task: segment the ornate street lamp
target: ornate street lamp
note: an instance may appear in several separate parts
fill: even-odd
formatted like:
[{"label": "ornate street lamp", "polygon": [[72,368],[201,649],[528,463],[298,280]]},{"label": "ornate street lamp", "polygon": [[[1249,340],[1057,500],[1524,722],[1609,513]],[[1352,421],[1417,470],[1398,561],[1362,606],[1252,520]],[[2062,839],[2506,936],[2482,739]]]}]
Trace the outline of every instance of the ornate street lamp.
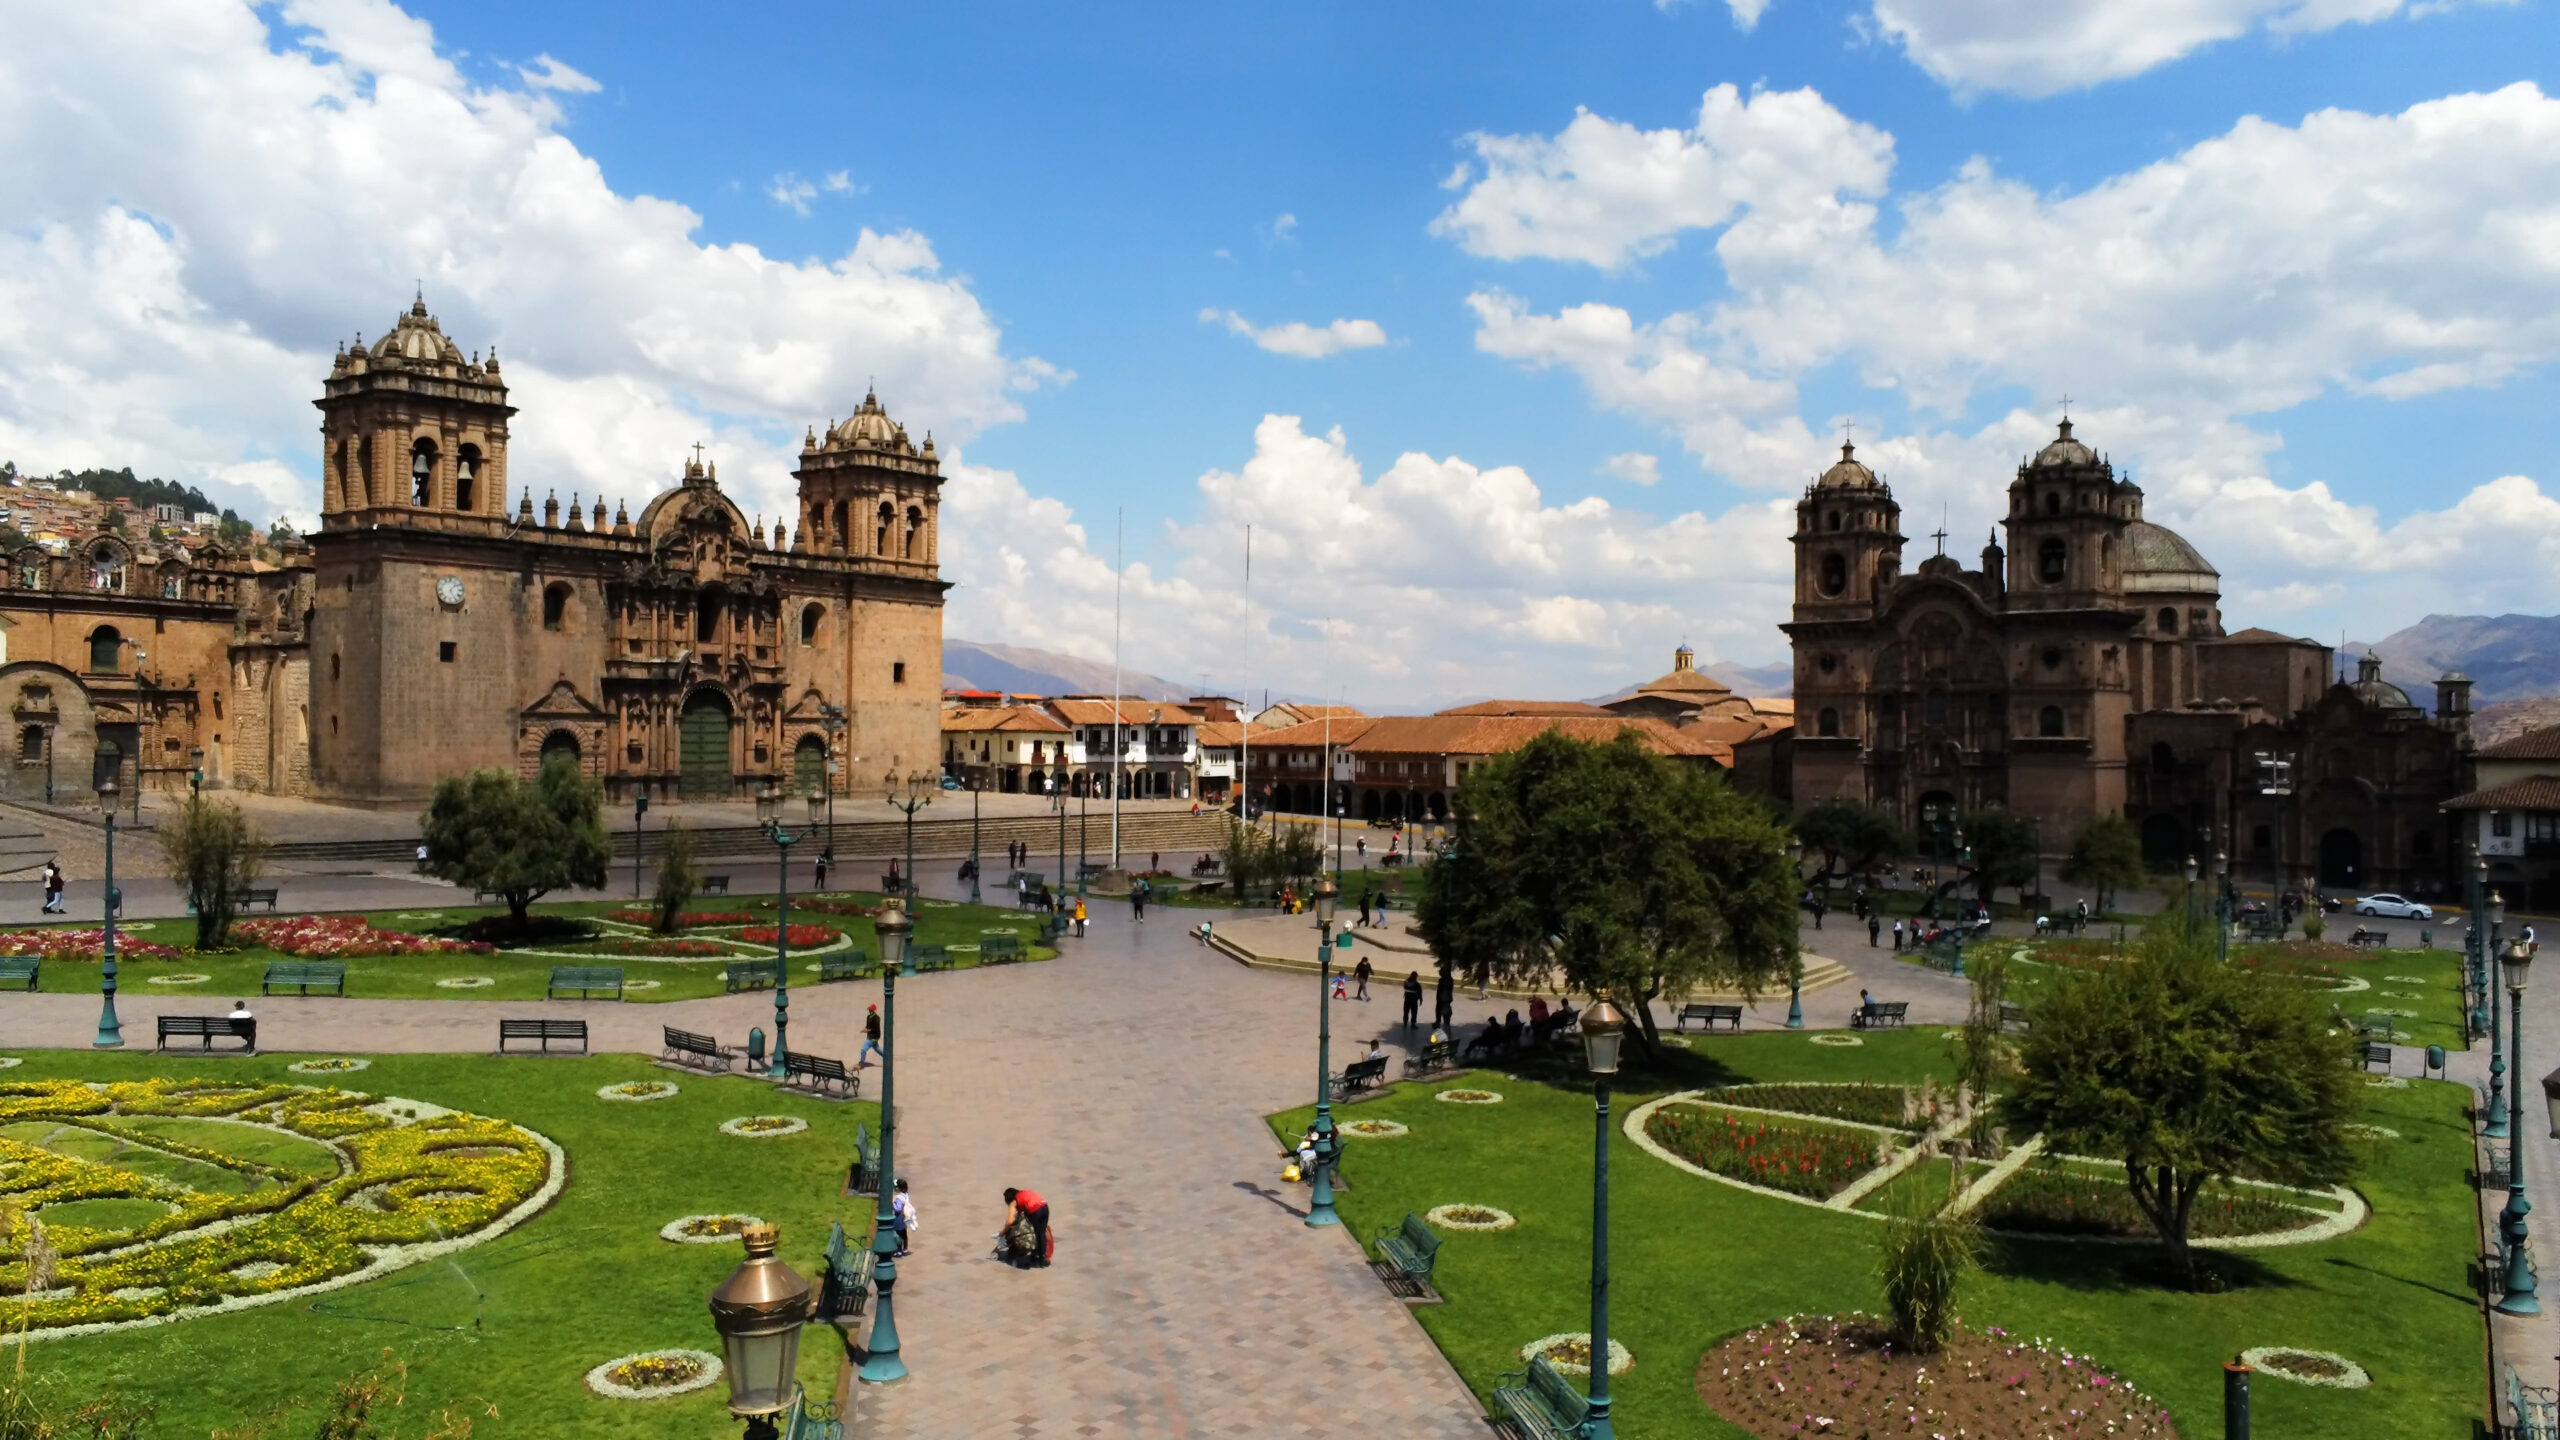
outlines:
[{"label": "ornate street lamp", "polygon": [[1608,1316],[1608,1145],[1610,1129],[1610,1079],[1617,1071],[1620,1046],[1628,1022],[1624,1014],[1605,1000],[1595,1000],[1580,1020],[1588,1068],[1594,1077],[1595,1121],[1593,1250],[1591,1276],[1590,1363],[1587,1419],[1581,1433],[1585,1440],[1615,1440],[1610,1416]]},{"label": "ornate street lamp", "polygon": [[746,1440],[777,1440],[775,1417],[791,1409],[800,1396],[796,1373],[801,1328],[814,1313],[811,1283],[777,1258],[778,1227],[760,1222],[741,1231],[746,1258],[710,1295],[708,1304],[723,1347],[730,1414],[747,1420]]},{"label": "ornate street lamp", "polygon": [[895,771],[884,774],[882,788],[884,802],[905,815],[906,869],[903,882],[908,896],[918,894],[916,887],[913,827],[915,814],[933,801],[928,778],[921,772],[910,772],[904,783],[906,797],[903,801],[898,796],[899,781]]},{"label": "ornate street lamp", "polygon": [[1330,1110],[1329,1019],[1332,955],[1331,929],[1339,893],[1338,886],[1320,874],[1313,895],[1320,937],[1319,971],[1320,987],[1320,1011],[1318,1097],[1314,1142],[1316,1174],[1312,1177],[1311,1209],[1304,1223],[1312,1228],[1341,1224],[1334,1206],[1331,1180],[1339,1145]]},{"label": "ornate street lamp", "polygon": [[634,829],[633,848],[634,878],[633,898],[635,905],[641,900],[642,842],[643,824],[649,803],[644,783],[643,787],[634,794]]},{"label": "ornate street lamp", "polygon": [[894,1217],[896,1118],[894,1087],[898,1051],[895,1036],[894,987],[903,963],[907,963],[913,923],[897,896],[888,898],[875,926],[881,950],[883,985],[883,1068],[880,1114],[881,1121],[880,1164],[873,1245],[876,1294],[874,1317],[859,1378],[865,1383],[884,1384],[903,1379],[908,1372],[902,1361],[891,1296],[896,1279],[894,1256],[898,1245]]},{"label": "ornate street lamp", "polygon": [[119,978],[115,950],[115,923],[120,897],[114,881],[114,851],[118,786],[112,777],[98,784],[97,791],[105,826],[105,847],[101,976],[102,1012],[94,1048],[121,1048],[123,1041],[115,1006]]},{"label": "ornate street lamp", "polygon": [[2489,894],[2487,909],[2490,929],[2482,950],[2486,961],[2484,992],[2487,999],[2492,1045],[2488,1107],[2482,1135],[2489,1138],[2506,1138],[2508,1133],[2508,1106],[2505,1102],[2505,1080],[2508,1069],[2505,1040],[2500,1025],[2500,1014],[2495,995],[2499,972],[2499,948],[2504,916],[2503,896],[2493,889]]},{"label": "ornate street lamp", "polygon": [[[2506,1252],[2504,1295],[2495,1307],[2500,1313],[2516,1316],[2538,1315],[2539,1307],[2533,1268],[2527,1252],[2529,1205],[2522,1170],[2521,1082],[2509,1096],[2509,1199],[2499,1221]],[[2530,948],[2520,939],[2507,946],[2505,960],[2511,1005],[2509,1051],[2518,1071],[2522,1071],[2521,1016],[2527,976],[2532,960]]]},{"label": "ornate street lamp", "polygon": [[2229,866],[2227,853],[2217,847],[2213,860],[2213,871],[2216,887],[2215,912],[2217,924],[2217,962],[2227,964],[2231,924],[2230,901]]},{"label": "ornate street lamp", "polygon": [[775,1041],[767,1076],[778,1081],[787,1079],[787,1039],[789,955],[788,943],[788,858],[790,848],[816,826],[823,812],[823,798],[813,793],[807,797],[809,824],[796,834],[785,829],[781,817],[782,796],[778,786],[768,784],[756,797],[758,824],[777,847],[779,860],[776,938],[777,964],[775,991]]},{"label": "ornate street lamp", "polygon": [[190,749],[191,767],[190,784],[194,797],[200,799],[204,776],[204,750],[201,746]]},{"label": "ornate street lamp", "polygon": [[980,881],[980,795],[983,782],[982,777],[972,776],[970,783],[970,792],[972,796],[972,844],[970,860],[970,903],[974,905],[981,902]]}]

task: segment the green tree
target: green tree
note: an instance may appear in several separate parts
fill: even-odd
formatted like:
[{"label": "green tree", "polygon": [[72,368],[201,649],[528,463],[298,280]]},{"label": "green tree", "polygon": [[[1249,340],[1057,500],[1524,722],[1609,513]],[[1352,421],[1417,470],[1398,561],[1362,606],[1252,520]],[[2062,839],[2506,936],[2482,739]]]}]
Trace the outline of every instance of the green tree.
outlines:
[{"label": "green tree", "polygon": [[2037,878],[2039,849],[2035,830],[2023,819],[2008,810],[1983,810],[1965,816],[1961,823],[1965,842],[1971,853],[1970,863],[1963,873],[1979,904],[1988,907],[1998,887],[2018,887],[2022,897]]},{"label": "green tree", "polygon": [[196,919],[198,949],[220,949],[227,945],[239,894],[257,880],[268,848],[267,841],[234,802],[208,799],[197,793],[189,798],[174,822],[160,826],[157,835],[172,877],[184,880]]},{"label": "green tree", "polygon": [[1973,948],[1968,966],[1971,989],[1967,1017],[1953,1039],[1959,1084],[1971,1095],[1990,1095],[2006,1082],[2016,1065],[2016,1046],[2002,1026],[2002,1009],[2008,993],[2012,952],[2002,947],[1986,946]]},{"label": "green tree", "polygon": [[529,786],[510,773],[491,769],[439,780],[422,821],[428,873],[473,890],[498,894],[506,903],[518,929],[524,926],[529,905],[551,891],[571,886],[599,887],[605,882],[611,849],[601,816],[601,791],[566,754],[546,760],[538,779]]},{"label": "green tree", "polygon": [[656,929],[663,934],[673,934],[678,928],[678,919],[684,906],[696,896],[700,881],[697,839],[689,828],[679,822],[670,824],[665,831],[654,892],[657,915]]},{"label": "green tree", "polygon": [[2102,915],[2111,909],[2118,890],[2140,884],[2146,876],[2138,831],[2120,814],[2104,813],[2094,816],[2073,836],[2068,854],[2057,874],[2065,882],[2092,890],[2096,897],[2094,910]]},{"label": "green tree", "polygon": [[1634,1016],[1647,1053],[1660,1053],[1649,1001],[1713,985],[1753,993],[1784,980],[1798,961],[1795,920],[1797,875],[1787,831],[1713,772],[1680,766],[1647,750],[1631,731],[1606,744],[1574,740],[1552,731],[1470,773],[1460,788],[1452,845],[1424,868],[1416,909],[1419,930],[1445,965],[1475,978],[1562,986],[1615,1001]]},{"label": "green tree", "polygon": [[1810,883],[1817,887],[1825,885],[1836,875],[1867,872],[1904,846],[1903,834],[1886,813],[1850,799],[1836,798],[1818,803],[1795,815],[1791,827],[1800,842],[1820,857],[1820,868]]},{"label": "green tree", "polygon": [[2196,1272],[2188,1237],[2192,1206],[2207,1183],[2237,1177],[2298,1186],[2333,1186],[2349,1176],[2356,1156],[2345,1127],[2358,1107],[2350,1038],[2332,1034],[2324,1003],[2297,975],[2217,964],[2209,936],[2170,913],[2152,923],[2135,953],[2118,962],[2063,972],[2039,995],[2034,1025],[2019,1046],[2019,1072],[1996,1108],[2013,1133],[2043,1132],[2055,1149],[2123,1161],[2132,1199],[2151,1222],[2179,1280],[2192,1288]]}]

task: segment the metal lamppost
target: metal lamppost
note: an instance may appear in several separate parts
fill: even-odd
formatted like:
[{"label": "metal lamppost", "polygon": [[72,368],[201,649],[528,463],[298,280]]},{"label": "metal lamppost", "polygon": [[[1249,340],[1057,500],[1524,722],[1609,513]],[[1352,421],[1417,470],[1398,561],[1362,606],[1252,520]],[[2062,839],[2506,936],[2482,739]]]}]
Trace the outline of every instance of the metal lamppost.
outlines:
[{"label": "metal lamppost", "polygon": [[777,1418],[801,1400],[796,1374],[801,1328],[814,1314],[814,1294],[810,1282],[777,1258],[778,1226],[761,1222],[741,1231],[746,1259],[709,1295],[709,1310],[722,1343],[731,1415],[747,1420],[746,1440],[778,1440]]},{"label": "metal lamppost", "polygon": [[876,1299],[865,1359],[858,1376],[864,1383],[885,1384],[906,1377],[890,1296],[896,1280],[894,1257],[898,1245],[894,1217],[896,1108],[893,1087],[898,1053],[894,1030],[894,984],[908,955],[913,923],[897,897],[889,897],[875,926],[881,949],[883,984],[883,1049],[880,1160],[873,1245]]},{"label": "metal lamppost", "polygon": [[1079,797],[1078,828],[1078,859],[1077,892],[1080,897],[1087,893],[1088,850],[1087,843],[1090,828],[1089,821],[1089,805],[1092,787],[1088,782]]},{"label": "metal lamppost", "polygon": [[2199,863],[2192,853],[2185,859],[2183,870],[2185,885],[2185,899],[2186,917],[2190,930],[2196,917],[2195,888],[2199,873]]},{"label": "metal lamppost", "polygon": [[2476,854],[2470,878],[2469,917],[2466,951],[2470,1037],[2491,1031],[2492,1021],[2488,1005],[2487,966],[2487,868],[2485,858]]},{"label": "metal lamppost", "polygon": [[915,813],[932,803],[931,783],[921,771],[911,772],[904,781],[907,799],[900,801],[897,791],[899,782],[894,770],[883,775],[883,799],[890,807],[903,813],[905,820],[906,869],[903,883],[910,896],[917,894],[916,883],[913,826]]},{"label": "metal lamppost", "polygon": [[2499,946],[2504,916],[2503,899],[2499,892],[2491,890],[2488,901],[2489,933],[2482,947],[2486,962],[2484,991],[2487,995],[2492,1048],[2487,1116],[2481,1133],[2488,1138],[2506,1138],[2508,1134],[2508,1107],[2504,1102],[2504,1086],[2508,1068],[2495,993],[2498,977]]},{"label": "metal lamppost", "polygon": [[1331,1177],[1339,1146],[1330,1109],[1331,1083],[1329,1060],[1329,1009],[1332,957],[1331,927],[1339,892],[1331,880],[1320,878],[1313,891],[1320,938],[1319,972],[1320,1006],[1318,1101],[1314,1126],[1315,1174],[1312,1178],[1311,1205],[1304,1224],[1313,1227],[1340,1225],[1334,1206]]},{"label": "metal lamppost", "polygon": [[2213,872],[2217,888],[2215,906],[2217,926],[2217,958],[2219,963],[2227,965],[2231,924],[2229,866],[2227,853],[2217,847],[2213,861]]},{"label": "metal lamppost", "polygon": [[1049,781],[1052,806],[1058,818],[1058,873],[1056,885],[1051,889],[1053,914],[1056,904],[1056,896],[1063,894],[1064,888],[1066,796],[1058,775],[1053,773]]},{"label": "metal lamppost", "polygon": [[1587,1418],[1580,1433],[1584,1440],[1615,1440],[1610,1416],[1608,1314],[1608,1145],[1610,1130],[1610,1077],[1616,1073],[1621,1040],[1628,1023],[1626,1017],[1606,1000],[1596,1000],[1583,1015],[1580,1026],[1585,1042],[1587,1067],[1594,1077],[1595,1119],[1593,1253],[1592,1257],[1589,1386]]},{"label": "metal lamppost", "polygon": [[190,778],[191,790],[194,798],[200,799],[204,776],[204,751],[202,747],[193,747],[190,752],[192,768]]},{"label": "metal lamppost", "polygon": [[[1790,976],[1790,1004],[1786,1022],[1787,1029],[1802,1029],[1804,1021],[1801,1000],[1802,963],[1800,953],[1791,965]],[[1794,863],[1793,877],[1801,884],[1801,867],[1805,846],[1799,841],[1793,845],[1792,856]]]},{"label": "metal lamppost", "polygon": [[981,861],[980,856],[980,797],[983,781],[974,775],[969,786],[972,797],[972,842],[970,864],[970,902],[974,905],[981,902],[980,884]]},{"label": "metal lamppost", "polygon": [[788,869],[789,849],[819,824],[823,810],[823,797],[813,793],[806,797],[808,824],[797,834],[784,829],[780,815],[782,796],[778,786],[769,785],[757,795],[756,808],[760,826],[777,847],[779,862],[776,938],[777,964],[775,991],[775,1041],[767,1074],[769,1079],[787,1080],[787,1039],[789,954]]},{"label": "metal lamppost", "polygon": [[633,898],[636,905],[641,900],[641,882],[642,860],[641,850],[643,821],[648,808],[648,797],[644,788],[634,796],[634,883]]},{"label": "metal lamppost", "polygon": [[120,896],[114,883],[114,848],[118,786],[111,777],[96,787],[105,826],[105,847],[101,976],[102,1010],[94,1048],[121,1048],[123,1041],[115,1006],[118,978],[115,948],[115,920]]},{"label": "metal lamppost", "polygon": [[[2535,1276],[2527,1253],[2529,1204],[2522,1172],[2521,1081],[2509,1096],[2509,1199],[2499,1221],[2507,1257],[2502,1298],[2495,1307],[2498,1312],[2513,1316],[2539,1315]],[[2522,1067],[2521,1015],[2527,975],[2532,959],[2530,948],[2520,940],[2510,943],[2504,954],[2511,1008],[2509,1051],[2519,1073]]]}]

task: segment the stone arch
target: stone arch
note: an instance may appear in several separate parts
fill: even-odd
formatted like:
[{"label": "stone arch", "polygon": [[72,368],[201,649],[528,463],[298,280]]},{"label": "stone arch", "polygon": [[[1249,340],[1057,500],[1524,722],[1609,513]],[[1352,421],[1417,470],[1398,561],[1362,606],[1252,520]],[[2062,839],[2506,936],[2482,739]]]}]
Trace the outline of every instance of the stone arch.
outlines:
[{"label": "stone arch", "polygon": [[568,583],[555,581],[544,588],[542,606],[542,625],[545,630],[559,631],[565,628],[573,589]]},{"label": "stone arch", "polygon": [[799,638],[802,645],[816,648],[821,646],[823,635],[822,626],[825,612],[823,605],[813,602],[805,606],[801,612],[799,623]]},{"label": "stone arch", "polygon": [[429,508],[433,499],[434,476],[438,455],[437,447],[432,439],[419,436],[410,448],[409,468],[411,485],[411,503],[418,508]]},{"label": "stone arch", "polygon": [[817,734],[803,734],[794,748],[792,760],[792,793],[796,795],[823,794],[827,791],[825,763],[826,749],[824,741]]},{"label": "stone arch", "polygon": [[100,625],[91,631],[88,638],[88,670],[96,674],[115,674],[121,672],[121,654],[123,638],[116,626]]},{"label": "stone arch", "polygon": [[582,752],[577,737],[569,730],[563,728],[553,730],[546,734],[540,746],[537,770],[548,766],[555,755],[565,755],[574,767],[582,764]]},{"label": "stone arch", "polygon": [[454,495],[454,509],[467,513],[475,510],[478,496],[478,479],[482,466],[482,457],[478,446],[466,443],[457,447]]},{"label": "stone arch", "polygon": [[2046,705],[2038,712],[2037,733],[2042,738],[2058,738],[2066,735],[2066,718],[2062,707],[2055,705]]},{"label": "stone arch", "polygon": [[890,538],[895,519],[895,508],[889,500],[884,499],[878,504],[874,554],[884,558],[890,555]]}]

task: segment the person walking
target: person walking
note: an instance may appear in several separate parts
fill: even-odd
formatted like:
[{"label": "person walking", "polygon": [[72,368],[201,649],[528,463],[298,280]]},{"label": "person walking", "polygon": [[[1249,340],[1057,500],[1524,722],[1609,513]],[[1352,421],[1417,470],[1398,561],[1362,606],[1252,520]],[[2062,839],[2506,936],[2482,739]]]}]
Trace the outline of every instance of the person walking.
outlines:
[{"label": "person walking", "polygon": [[864,1043],[857,1062],[857,1069],[867,1068],[870,1055],[879,1054],[885,1064],[887,1057],[881,1042],[882,1024],[877,1005],[873,1004],[869,1008],[864,1019]]},{"label": "person walking", "polygon": [[1085,898],[1079,894],[1074,903],[1073,920],[1075,937],[1080,939],[1085,937],[1088,915]]},{"label": "person walking", "polygon": [[909,1193],[907,1179],[899,1178],[895,1182],[892,1204],[892,1222],[897,1238],[893,1258],[905,1258],[909,1252],[911,1234],[916,1224],[916,1215]]},{"label": "person walking", "polygon": [[1361,859],[1365,866],[1365,836],[1355,838],[1355,846],[1357,858]]},{"label": "person walking", "polygon": [[1147,897],[1147,884],[1142,878],[1131,888],[1130,895],[1134,923],[1143,924]]},{"label": "person walking", "polygon": [[1877,948],[1879,941],[1881,926],[1880,918],[1874,914],[1868,914],[1867,919],[1867,927],[1870,938],[1870,948]]},{"label": "person walking", "polygon": [[64,876],[57,859],[49,859],[44,868],[42,880],[43,898],[42,913],[57,914],[64,913]]},{"label": "person walking", "polygon": [[1410,972],[1403,988],[1403,1001],[1401,1021],[1402,1027],[1408,1030],[1418,1027],[1420,1007],[1423,995],[1423,988],[1418,977],[1418,971]]},{"label": "person walking", "polygon": [[1454,1012],[1455,984],[1453,971],[1444,963],[1440,968],[1435,997],[1435,1026],[1445,1029],[1453,1022]]},{"label": "person walking", "polygon": [[1358,899],[1358,925],[1365,928],[1369,925],[1371,907],[1370,894],[1365,888]]},{"label": "person walking", "polygon": [[1356,981],[1356,999],[1365,1002],[1370,1000],[1368,989],[1373,972],[1373,966],[1365,954],[1359,958],[1354,968],[1354,974]]},{"label": "person walking", "polygon": [[1905,947],[1905,939],[1904,922],[1898,918],[1893,923],[1892,929],[1893,941],[1893,952],[1900,953]]}]

